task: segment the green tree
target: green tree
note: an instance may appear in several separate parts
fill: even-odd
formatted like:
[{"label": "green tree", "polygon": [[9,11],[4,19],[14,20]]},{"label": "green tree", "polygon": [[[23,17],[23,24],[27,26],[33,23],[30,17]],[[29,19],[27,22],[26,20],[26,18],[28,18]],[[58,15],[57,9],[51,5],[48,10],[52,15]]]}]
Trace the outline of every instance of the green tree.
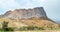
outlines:
[{"label": "green tree", "polygon": [[8,22],[4,21],[2,24],[2,29],[6,31],[7,29],[8,31]]}]

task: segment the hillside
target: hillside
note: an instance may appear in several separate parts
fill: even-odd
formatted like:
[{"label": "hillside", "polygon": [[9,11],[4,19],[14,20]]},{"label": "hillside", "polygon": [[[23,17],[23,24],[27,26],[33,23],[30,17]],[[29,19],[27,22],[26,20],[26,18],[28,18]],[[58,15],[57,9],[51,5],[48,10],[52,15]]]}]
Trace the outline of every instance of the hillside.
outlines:
[{"label": "hillside", "polygon": [[0,16],[0,27],[2,27],[2,23],[5,21],[9,22],[8,23],[8,27],[17,27],[20,28],[18,27],[29,26],[35,26],[47,28],[58,28],[59,26],[59,24],[58,24],[54,21],[50,19],[47,17],[45,12],[43,8],[44,7],[35,7],[37,8],[29,9],[16,9],[13,11],[9,11],[4,14]]}]

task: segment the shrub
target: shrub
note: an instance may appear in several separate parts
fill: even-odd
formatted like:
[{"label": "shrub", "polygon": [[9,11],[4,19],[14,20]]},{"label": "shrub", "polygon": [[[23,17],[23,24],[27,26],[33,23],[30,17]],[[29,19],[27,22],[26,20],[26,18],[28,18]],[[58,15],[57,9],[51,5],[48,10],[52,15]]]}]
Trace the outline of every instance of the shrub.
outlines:
[{"label": "shrub", "polygon": [[5,22],[5,20],[2,24],[2,28],[3,30],[7,30],[8,26],[8,22]]},{"label": "shrub", "polygon": [[2,29],[0,30],[9,31],[13,31],[15,29],[13,28],[8,28],[8,22],[4,21],[2,24]]},{"label": "shrub", "polygon": [[8,31],[13,31],[15,29],[13,28],[8,28],[7,27]]},{"label": "shrub", "polygon": [[25,26],[23,27],[21,27],[20,30],[46,30],[44,28],[35,26],[26,26],[28,27]]}]

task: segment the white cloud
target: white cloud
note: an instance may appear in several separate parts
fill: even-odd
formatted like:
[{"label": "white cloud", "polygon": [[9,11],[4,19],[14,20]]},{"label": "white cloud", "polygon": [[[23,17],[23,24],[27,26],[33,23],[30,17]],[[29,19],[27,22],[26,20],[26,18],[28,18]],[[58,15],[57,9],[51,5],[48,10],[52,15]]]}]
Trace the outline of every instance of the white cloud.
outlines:
[{"label": "white cloud", "polygon": [[[45,0],[20,0],[19,4],[18,2],[15,2],[19,0],[14,1],[16,0],[0,0],[0,4],[1,8],[3,8],[5,10],[13,9],[18,8],[29,8],[37,6],[42,6],[40,4],[42,3],[43,4]],[[20,2],[21,2],[21,3],[20,4]],[[23,3],[24,3],[24,4],[23,5]]]},{"label": "white cloud", "polygon": [[0,0],[0,8],[4,10],[1,11],[7,12],[6,11],[15,9],[20,8],[31,8],[39,6],[41,6],[41,3],[42,5],[45,0]]},{"label": "white cloud", "polygon": [[18,2],[20,6],[21,4],[21,7],[26,8],[30,8],[34,7],[41,6],[44,4],[45,4],[46,0],[16,0],[17,4]]},{"label": "white cloud", "polygon": [[4,9],[5,10],[15,9],[20,7],[20,5],[16,2],[14,1],[16,0],[3,0],[1,1],[0,2],[0,8]]}]

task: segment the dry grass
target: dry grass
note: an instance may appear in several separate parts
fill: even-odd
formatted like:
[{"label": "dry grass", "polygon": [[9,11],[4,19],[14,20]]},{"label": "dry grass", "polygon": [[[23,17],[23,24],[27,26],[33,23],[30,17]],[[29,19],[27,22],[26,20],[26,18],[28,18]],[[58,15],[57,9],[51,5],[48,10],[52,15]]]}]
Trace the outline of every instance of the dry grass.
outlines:
[{"label": "dry grass", "polygon": [[59,25],[49,20],[40,19],[42,20],[34,18],[28,19],[24,19],[14,20],[6,18],[2,18],[0,19],[0,23],[1,25],[3,21],[5,21],[9,22],[8,25],[10,27],[14,27],[19,26],[17,27],[24,26],[31,26],[29,25],[33,26],[33,25],[37,26],[48,27],[46,26],[51,27],[49,26],[56,27],[57,29],[58,26]]}]

